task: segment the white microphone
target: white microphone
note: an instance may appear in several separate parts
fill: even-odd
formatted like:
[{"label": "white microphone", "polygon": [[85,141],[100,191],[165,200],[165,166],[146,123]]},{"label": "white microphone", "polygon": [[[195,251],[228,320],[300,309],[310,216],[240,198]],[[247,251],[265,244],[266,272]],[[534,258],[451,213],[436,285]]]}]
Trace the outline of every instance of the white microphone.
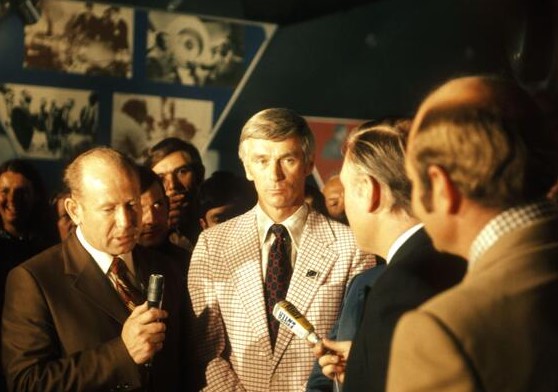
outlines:
[{"label": "white microphone", "polygon": [[275,304],[273,311],[273,316],[282,324],[289,328],[298,338],[304,339],[314,344],[316,344],[321,340],[314,331],[314,327],[298,310],[293,304],[285,300],[282,300]]},{"label": "white microphone", "polygon": [[[316,345],[321,339],[315,332],[314,326],[306,319],[293,304],[286,300],[282,300],[275,304],[273,311],[273,316],[282,324],[288,328],[298,337],[306,340]],[[334,381],[335,391],[340,392],[342,389],[337,374],[335,374]]]}]

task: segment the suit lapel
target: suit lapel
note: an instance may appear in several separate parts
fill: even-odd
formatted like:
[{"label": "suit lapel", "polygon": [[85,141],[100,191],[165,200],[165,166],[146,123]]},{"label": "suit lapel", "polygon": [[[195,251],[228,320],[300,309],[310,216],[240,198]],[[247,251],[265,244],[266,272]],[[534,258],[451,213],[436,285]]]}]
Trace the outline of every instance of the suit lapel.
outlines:
[{"label": "suit lapel", "polygon": [[[329,247],[335,240],[334,234],[327,222],[325,217],[311,210],[308,216],[301,240],[294,269],[286,299],[294,305],[303,315],[307,313],[318,290],[323,284],[339,255]],[[286,328],[282,327],[279,332],[274,353],[274,361],[276,365],[295,335]]]},{"label": "suit lapel", "polygon": [[73,279],[72,283],[75,289],[82,294],[85,298],[111,317],[123,324],[129,315],[129,311],[120,299],[108,280],[91,256],[82,246],[76,236],[73,234],[64,244],[64,251],[63,255],[65,267],[65,273]]},{"label": "suit lapel", "polygon": [[269,336],[263,287],[260,244],[256,228],[257,227],[255,209],[252,212],[244,215],[239,219],[233,231],[234,235],[230,237],[229,245],[224,252],[224,256],[235,287],[236,287],[248,320],[250,320],[254,335],[256,336],[261,347],[265,347],[269,358],[273,356]]}]

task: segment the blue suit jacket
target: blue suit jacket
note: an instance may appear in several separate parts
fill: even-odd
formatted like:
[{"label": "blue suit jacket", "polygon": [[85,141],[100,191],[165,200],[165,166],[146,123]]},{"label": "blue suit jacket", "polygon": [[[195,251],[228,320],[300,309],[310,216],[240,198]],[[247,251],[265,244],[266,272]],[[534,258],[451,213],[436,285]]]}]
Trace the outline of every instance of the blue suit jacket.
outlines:
[{"label": "blue suit jacket", "polygon": [[[377,279],[382,274],[386,267],[385,261],[377,257],[377,265],[355,276],[348,287],[342,306],[340,315],[329,334],[328,337],[333,340],[353,340],[362,317],[366,295]],[[316,391],[333,391],[333,382],[325,376],[323,374],[317,360],[314,365],[307,384],[307,392]]]}]

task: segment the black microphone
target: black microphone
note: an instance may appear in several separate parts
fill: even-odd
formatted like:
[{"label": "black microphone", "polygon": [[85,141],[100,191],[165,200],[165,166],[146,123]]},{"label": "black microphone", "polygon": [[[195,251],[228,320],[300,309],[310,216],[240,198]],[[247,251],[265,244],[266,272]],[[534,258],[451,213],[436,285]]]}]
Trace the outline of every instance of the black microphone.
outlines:
[{"label": "black microphone", "polygon": [[[149,280],[147,294],[147,302],[148,308],[156,308],[160,309],[162,305],[164,286],[164,276],[159,274],[151,274]],[[148,390],[152,390],[152,381],[150,372],[148,371],[146,383],[148,386]],[[143,365],[149,370],[152,366],[153,358]]]},{"label": "black microphone", "polygon": [[161,308],[162,304],[163,297],[164,283],[164,276],[159,274],[151,274],[149,280],[148,288],[147,293],[147,298],[148,308]]}]

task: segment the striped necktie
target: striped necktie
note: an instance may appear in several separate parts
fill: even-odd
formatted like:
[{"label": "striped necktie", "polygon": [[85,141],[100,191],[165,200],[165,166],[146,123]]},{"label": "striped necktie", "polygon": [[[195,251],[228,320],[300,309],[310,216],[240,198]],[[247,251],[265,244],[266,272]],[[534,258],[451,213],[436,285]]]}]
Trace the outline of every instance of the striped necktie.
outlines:
[{"label": "striped necktie", "polygon": [[108,272],[108,277],[122,300],[129,310],[133,311],[135,307],[144,302],[144,299],[142,294],[131,281],[130,277],[130,273],[127,267],[121,258],[117,257],[114,257]]}]

